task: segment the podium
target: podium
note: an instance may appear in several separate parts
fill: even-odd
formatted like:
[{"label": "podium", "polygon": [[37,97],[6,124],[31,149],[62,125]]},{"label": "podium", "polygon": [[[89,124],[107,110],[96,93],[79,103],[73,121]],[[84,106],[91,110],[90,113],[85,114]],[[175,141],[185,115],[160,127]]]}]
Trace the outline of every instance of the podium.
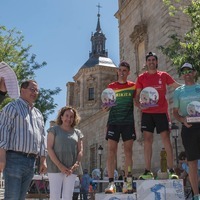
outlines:
[{"label": "podium", "polygon": [[95,196],[95,200],[137,200],[136,195],[136,193],[130,194],[124,194],[120,193],[110,194],[100,193],[96,193]]},{"label": "podium", "polygon": [[140,180],[136,181],[137,193],[137,200],[158,200],[156,199],[163,200],[185,200],[184,195],[183,179],[167,179],[165,180]]},{"label": "podium", "polygon": [[130,194],[115,193],[115,194],[96,193],[95,196],[95,200],[185,200],[184,193],[183,180],[181,179],[167,179],[165,180],[134,180],[135,183],[136,181],[136,193]]}]

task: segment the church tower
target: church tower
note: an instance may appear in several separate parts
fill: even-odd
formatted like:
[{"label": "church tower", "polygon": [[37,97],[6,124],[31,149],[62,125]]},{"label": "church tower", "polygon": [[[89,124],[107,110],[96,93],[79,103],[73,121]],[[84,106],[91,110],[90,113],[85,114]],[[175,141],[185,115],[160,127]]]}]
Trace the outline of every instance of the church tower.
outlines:
[{"label": "church tower", "polygon": [[[107,143],[105,140],[106,127],[108,114],[101,110],[101,93],[109,83],[117,80],[116,66],[108,56],[105,46],[106,38],[101,29],[100,22],[100,14],[98,9],[98,18],[96,32],[91,37],[92,48],[88,59],[74,76],[74,82],[67,82],[67,104],[77,108],[82,118],[79,128],[84,135],[83,141],[84,149],[84,153],[82,161],[82,167],[90,170],[90,173],[94,169],[99,167],[100,163],[98,157],[98,148],[103,146],[102,164],[103,169],[106,165],[107,149]],[[144,70],[145,56],[149,51],[155,52],[158,56],[159,60],[159,64],[158,69],[165,71],[172,75],[178,81],[178,75],[168,59],[156,48],[161,45],[166,45],[170,42],[169,35],[176,33],[183,35],[190,26],[190,22],[187,17],[180,14],[174,18],[169,15],[168,8],[164,5],[162,0],[153,0],[149,1],[141,0],[118,0],[119,10],[114,14],[118,21],[119,27],[120,55],[120,60],[125,60],[130,64],[131,68],[130,80],[135,82],[139,74]],[[144,158],[143,135],[140,130],[141,112],[136,107],[135,112],[135,120],[137,139],[134,143],[133,148],[133,168],[134,176],[140,175],[144,169]],[[156,171],[159,167],[159,153],[162,146],[161,138],[159,134],[154,134],[153,152],[152,159],[152,170]],[[117,169],[124,169],[125,158],[123,150],[123,142],[119,141],[117,157],[116,161]],[[171,115],[171,110],[172,100],[171,95],[172,91],[168,91],[167,98],[170,108],[169,112]],[[178,139],[179,148],[181,150],[180,135]],[[175,147],[174,141],[172,141],[173,150]]]},{"label": "church tower", "polygon": [[[92,33],[91,39],[92,45],[92,50],[89,56],[92,57],[96,57],[94,56],[98,57],[99,56],[106,57],[108,56],[108,52],[105,49],[105,44],[106,38],[101,29],[100,22],[100,14],[99,11],[97,15],[98,19],[97,24],[96,31],[93,35]],[[99,7],[100,9],[100,6]]]},{"label": "church tower", "polygon": [[108,58],[108,53],[105,47],[106,39],[105,35],[102,31],[100,23],[100,5],[98,5],[98,12],[97,16],[98,18],[97,22],[96,31],[91,37],[91,51],[89,54],[89,58],[78,71],[73,78],[75,82],[67,82],[67,105],[73,106],[73,107],[77,108],[81,117],[82,121],[86,120],[90,117],[96,113],[101,110],[101,95],[102,91],[106,88],[109,83],[117,79],[116,66],[110,58]]}]

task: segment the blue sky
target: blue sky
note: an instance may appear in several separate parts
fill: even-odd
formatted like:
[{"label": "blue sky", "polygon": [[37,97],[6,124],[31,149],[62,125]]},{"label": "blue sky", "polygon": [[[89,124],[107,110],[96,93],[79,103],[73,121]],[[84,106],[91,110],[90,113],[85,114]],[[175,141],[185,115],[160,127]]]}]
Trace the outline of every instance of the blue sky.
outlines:
[{"label": "blue sky", "polygon": [[100,10],[100,19],[102,31],[106,36],[106,48],[108,51],[108,56],[113,60],[115,64],[119,64],[119,43],[118,22],[114,15],[118,9],[118,0],[112,0],[48,0],[1,0],[0,23],[10,29],[15,28],[20,31],[21,31],[25,38],[24,46],[31,43],[32,47],[30,52],[36,54],[38,62],[46,61],[48,65],[36,72],[36,80],[40,87],[47,89],[54,89],[59,86],[62,90],[54,99],[58,106],[54,113],[49,118],[46,127],[49,127],[49,121],[55,119],[60,108],[66,104],[66,83],[73,80],[73,76],[77,73],[81,66],[86,62],[89,57],[89,52],[91,49],[91,43],[90,41],[91,33],[96,31],[98,9],[96,5],[100,4],[102,8]]}]

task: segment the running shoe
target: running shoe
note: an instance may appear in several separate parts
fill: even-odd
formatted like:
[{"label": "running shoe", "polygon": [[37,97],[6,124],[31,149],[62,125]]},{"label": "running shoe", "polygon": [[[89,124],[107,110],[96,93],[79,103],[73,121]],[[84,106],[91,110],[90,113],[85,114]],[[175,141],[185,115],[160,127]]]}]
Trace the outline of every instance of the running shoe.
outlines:
[{"label": "running shoe", "polygon": [[193,200],[200,200],[200,195],[195,195],[193,198]]},{"label": "running shoe", "polygon": [[176,174],[174,170],[175,169],[170,169],[168,173],[169,175],[169,179],[179,179],[178,175],[176,175]]},{"label": "running shoe", "polygon": [[105,190],[105,193],[108,194],[116,193],[116,187],[114,183],[115,182],[110,182],[108,186]]},{"label": "running shoe", "polygon": [[127,193],[128,193],[127,187],[127,183],[125,181],[123,184],[122,193],[126,194]]},{"label": "running shoe", "polygon": [[153,173],[151,171],[145,170],[144,174],[143,174],[139,176],[139,180],[153,180],[154,178]]}]

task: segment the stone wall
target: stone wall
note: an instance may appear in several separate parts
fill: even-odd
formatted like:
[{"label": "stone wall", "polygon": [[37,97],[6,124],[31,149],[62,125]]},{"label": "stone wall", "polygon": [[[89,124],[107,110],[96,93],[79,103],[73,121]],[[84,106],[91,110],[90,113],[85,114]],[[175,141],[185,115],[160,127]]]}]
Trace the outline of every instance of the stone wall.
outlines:
[{"label": "stone wall", "polygon": [[[158,56],[159,62],[158,69],[166,71],[174,77],[179,82],[181,82],[177,75],[175,67],[171,66],[169,59],[164,56],[158,49],[157,47],[161,45],[166,45],[170,43],[169,36],[172,34],[177,33],[182,35],[187,31],[190,26],[190,21],[184,14],[179,13],[174,17],[170,17],[168,13],[168,8],[163,4],[162,0],[153,0],[149,1],[145,0],[119,0],[119,9],[114,16],[118,19],[119,24],[120,60],[125,60],[131,64],[131,72],[129,79],[136,82],[137,77],[141,72],[141,66],[138,66],[138,56],[139,58],[138,45],[142,42],[144,42],[144,64],[145,62],[145,54],[150,51],[155,52]],[[114,78],[106,78],[101,76],[102,71],[98,67],[91,70],[86,69],[79,71],[75,77],[75,85],[70,87],[74,87],[73,102],[76,102],[77,95],[79,92],[80,103],[78,105],[80,111],[84,117],[79,127],[85,136],[84,139],[84,156],[82,161],[83,167],[89,169],[90,173],[94,168],[99,168],[100,164],[99,161],[98,148],[100,144],[103,148],[103,153],[101,157],[102,161],[102,167],[106,168],[107,147],[107,143],[105,139],[106,127],[108,114],[101,111],[100,106],[95,107],[95,112],[91,111],[91,105],[85,103],[86,98],[86,94],[83,90],[85,84],[86,84],[88,75],[91,74],[97,81],[101,79],[101,83],[105,83],[105,82]],[[143,139],[143,136],[140,130],[140,120],[141,114],[139,110],[135,108],[135,122],[137,134],[137,139],[134,143],[133,148],[133,174],[137,175],[144,170]],[[159,168],[160,162],[160,151],[163,146],[159,136],[154,132],[153,156],[152,161],[152,168],[154,172]],[[124,161],[123,144],[120,140],[116,161],[117,160],[116,168],[120,169],[124,169]],[[173,89],[169,89],[167,95],[167,99],[169,103],[169,112],[172,118],[172,121],[174,121],[172,114],[172,95]],[[178,141],[178,146],[179,152],[183,149],[180,136],[179,134]],[[175,154],[174,139],[171,137],[174,153]],[[98,94],[100,98],[100,90]]]},{"label": "stone wall", "polygon": [[[171,66],[169,59],[164,56],[158,49],[159,46],[169,44],[169,36],[175,33],[182,35],[187,31],[190,26],[190,22],[188,18],[181,13],[177,13],[176,17],[171,17],[168,13],[168,8],[163,4],[162,0],[153,0],[149,1],[143,0],[129,0],[125,1],[119,1],[119,9],[115,15],[118,20],[119,24],[120,46],[120,58],[129,62],[131,66],[131,74],[129,79],[136,82],[137,76],[141,72],[137,69],[141,69],[141,66],[137,66],[138,62],[137,61],[138,52],[137,47],[140,42],[144,41],[145,45],[145,53],[148,53],[150,51],[155,52],[158,56],[158,69],[166,71],[170,74],[179,82],[181,81],[177,75],[175,67]],[[135,113],[135,121],[138,139],[134,144],[133,151],[133,157],[134,163],[133,168],[136,173],[144,169],[143,143],[143,139],[142,134],[140,130],[140,120],[141,114],[136,108]],[[154,133],[153,155],[152,162],[152,167],[155,171],[159,168],[160,158],[159,154],[162,147],[160,136]],[[169,112],[172,118],[172,122],[174,120],[172,114],[172,95],[173,89],[169,89],[167,94],[167,98],[169,103]],[[180,135],[178,139],[178,143],[179,153],[182,149],[182,145]],[[175,155],[174,141],[172,137],[171,139]],[[145,62],[145,54],[144,56],[144,64]]]}]

